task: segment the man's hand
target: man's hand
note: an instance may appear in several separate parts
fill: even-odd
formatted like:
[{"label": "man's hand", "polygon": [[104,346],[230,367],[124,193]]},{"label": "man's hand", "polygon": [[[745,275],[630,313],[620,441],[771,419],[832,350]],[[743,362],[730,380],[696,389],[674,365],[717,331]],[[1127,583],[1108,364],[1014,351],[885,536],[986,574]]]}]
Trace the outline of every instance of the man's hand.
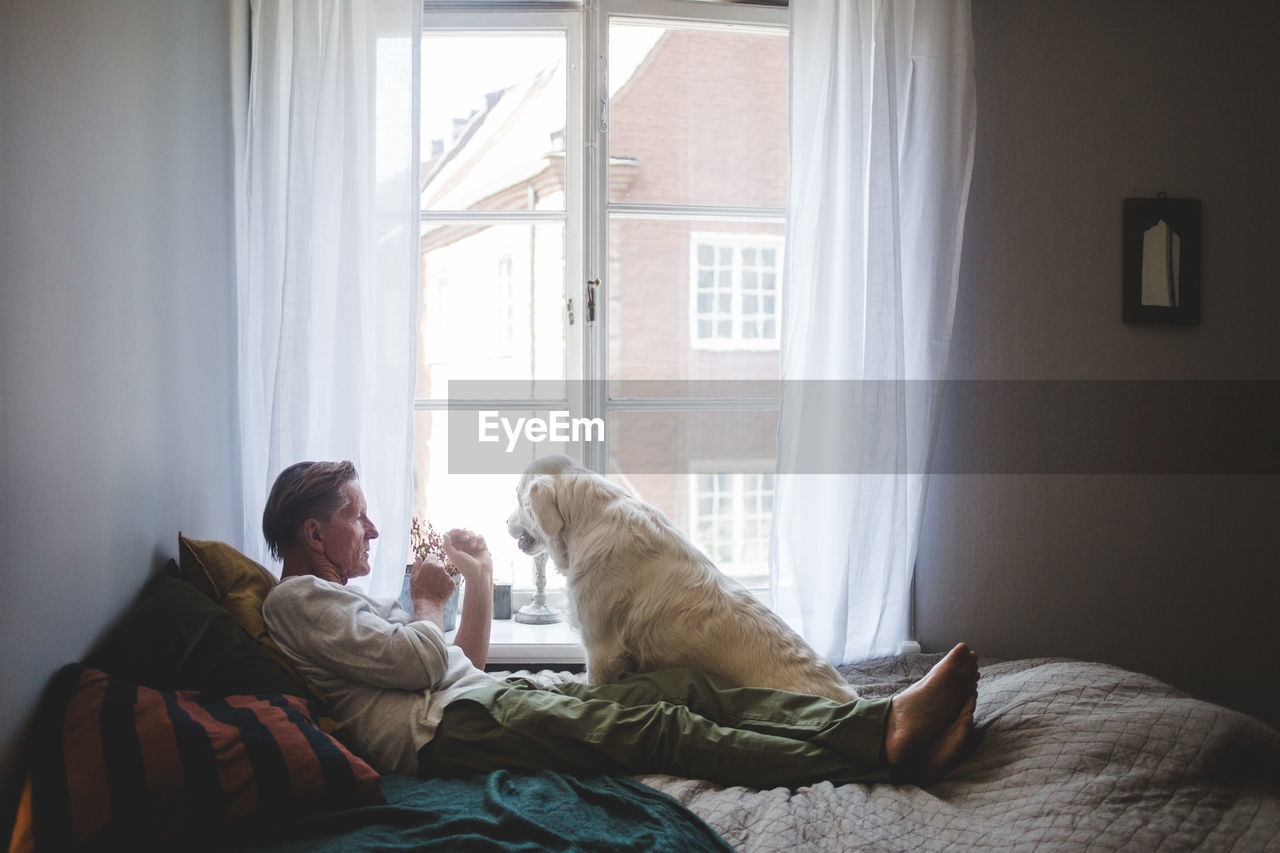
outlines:
[{"label": "man's hand", "polygon": [[476,584],[488,584],[492,583],[493,564],[492,557],[483,536],[468,530],[455,528],[449,531],[443,539],[444,550],[450,561],[468,582]]},{"label": "man's hand", "polygon": [[443,545],[446,555],[467,582],[463,598],[462,609],[454,642],[477,668],[483,669],[487,660],[493,609],[492,593],[493,583],[493,560],[483,537],[468,530],[452,529],[444,536]]},{"label": "man's hand", "polygon": [[432,555],[415,561],[410,579],[410,593],[415,619],[431,621],[443,630],[443,610],[445,603],[452,595],[456,587],[456,583],[441,561]]}]

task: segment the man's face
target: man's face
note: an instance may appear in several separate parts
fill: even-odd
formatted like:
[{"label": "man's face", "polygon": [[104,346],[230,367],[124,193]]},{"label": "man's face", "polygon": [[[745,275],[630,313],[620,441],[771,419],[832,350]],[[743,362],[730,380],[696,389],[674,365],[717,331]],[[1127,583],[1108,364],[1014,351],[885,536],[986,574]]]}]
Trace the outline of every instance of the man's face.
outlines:
[{"label": "man's face", "polygon": [[337,571],[341,583],[345,585],[349,579],[368,575],[371,570],[369,559],[369,543],[380,534],[367,514],[367,505],[361,489],[355,481],[350,481],[341,488],[345,503],[330,520],[322,524],[321,531],[325,556]]}]

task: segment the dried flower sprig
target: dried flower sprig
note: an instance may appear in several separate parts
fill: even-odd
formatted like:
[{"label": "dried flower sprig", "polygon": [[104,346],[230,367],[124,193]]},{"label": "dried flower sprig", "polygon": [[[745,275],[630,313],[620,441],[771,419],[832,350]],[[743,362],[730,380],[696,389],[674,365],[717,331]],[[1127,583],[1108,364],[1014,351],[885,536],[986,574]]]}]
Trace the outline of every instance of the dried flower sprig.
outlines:
[{"label": "dried flower sprig", "polygon": [[424,521],[416,516],[412,519],[410,535],[411,549],[416,559],[422,559],[430,556],[434,556],[443,563],[447,571],[452,575],[457,576],[458,571],[446,555],[443,537],[436,532],[429,521]]}]

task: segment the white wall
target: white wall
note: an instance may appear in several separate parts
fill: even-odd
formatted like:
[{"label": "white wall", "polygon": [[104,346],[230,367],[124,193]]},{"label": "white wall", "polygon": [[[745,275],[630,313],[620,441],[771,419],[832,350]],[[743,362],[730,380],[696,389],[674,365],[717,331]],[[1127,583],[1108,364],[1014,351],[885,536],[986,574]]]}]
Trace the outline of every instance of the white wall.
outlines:
[{"label": "white wall", "polygon": [[0,696],[0,779],[7,794],[22,732],[48,676],[60,665],[80,658],[151,573],[175,554],[178,529],[199,537],[239,539],[238,460],[232,456],[234,327],[232,187],[228,10],[227,2],[156,0],[0,0],[0,308],[3,441],[0,499],[0,649],[4,649]]},{"label": "white wall", "polygon": [[[1150,0],[1077,0],[1049,3],[1014,0],[973,0],[979,115],[975,173],[968,217],[950,377],[961,379],[1280,379],[1280,207],[1274,195],[1280,184],[1280,66],[1273,51],[1280,38],[1280,6],[1271,3]],[[1060,655],[1102,660],[1148,671],[1192,692],[1262,714],[1280,726],[1280,633],[1273,628],[1280,591],[1280,547],[1275,534],[1280,480],[1275,476],[1024,475],[940,477],[930,487],[917,570],[916,629],[927,649],[967,638],[983,653],[1004,657]],[[1126,196],[1154,196],[1159,191],[1203,201],[1203,321],[1195,328],[1136,327],[1121,323],[1121,204]],[[967,441],[997,446],[1026,431],[1009,412],[992,412],[967,423],[944,404],[939,463],[964,466],[950,454]],[[1051,445],[1067,440],[1062,411],[1044,411],[1035,426]]]}]

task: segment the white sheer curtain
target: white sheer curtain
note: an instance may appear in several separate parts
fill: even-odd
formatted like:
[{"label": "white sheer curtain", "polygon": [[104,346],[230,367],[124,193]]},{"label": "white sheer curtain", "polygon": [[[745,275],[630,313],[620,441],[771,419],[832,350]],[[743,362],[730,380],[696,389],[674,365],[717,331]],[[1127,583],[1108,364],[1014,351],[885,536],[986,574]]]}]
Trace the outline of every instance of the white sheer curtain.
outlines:
[{"label": "white sheer curtain", "polygon": [[397,594],[408,548],[416,307],[417,199],[413,107],[422,3],[407,0],[255,0],[250,3],[251,37],[248,114],[238,193],[241,252],[238,281],[240,421],[245,508],[244,551],[266,563],[259,517],[272,481],[281,469],[300,460],[351,459],[358,467],[373,519],[381,529],[368,588],[377,594]]},{"label": "white sheer curtain", "polygon": [[777,606],[821,653],[838,662],[895,652],[910,635],[910,589],[936,420],[937,394],[949,346],[973,150],[976,111],[969,0],[791,0],[791,182],[782,341],[782,392],[772,569]]}]

